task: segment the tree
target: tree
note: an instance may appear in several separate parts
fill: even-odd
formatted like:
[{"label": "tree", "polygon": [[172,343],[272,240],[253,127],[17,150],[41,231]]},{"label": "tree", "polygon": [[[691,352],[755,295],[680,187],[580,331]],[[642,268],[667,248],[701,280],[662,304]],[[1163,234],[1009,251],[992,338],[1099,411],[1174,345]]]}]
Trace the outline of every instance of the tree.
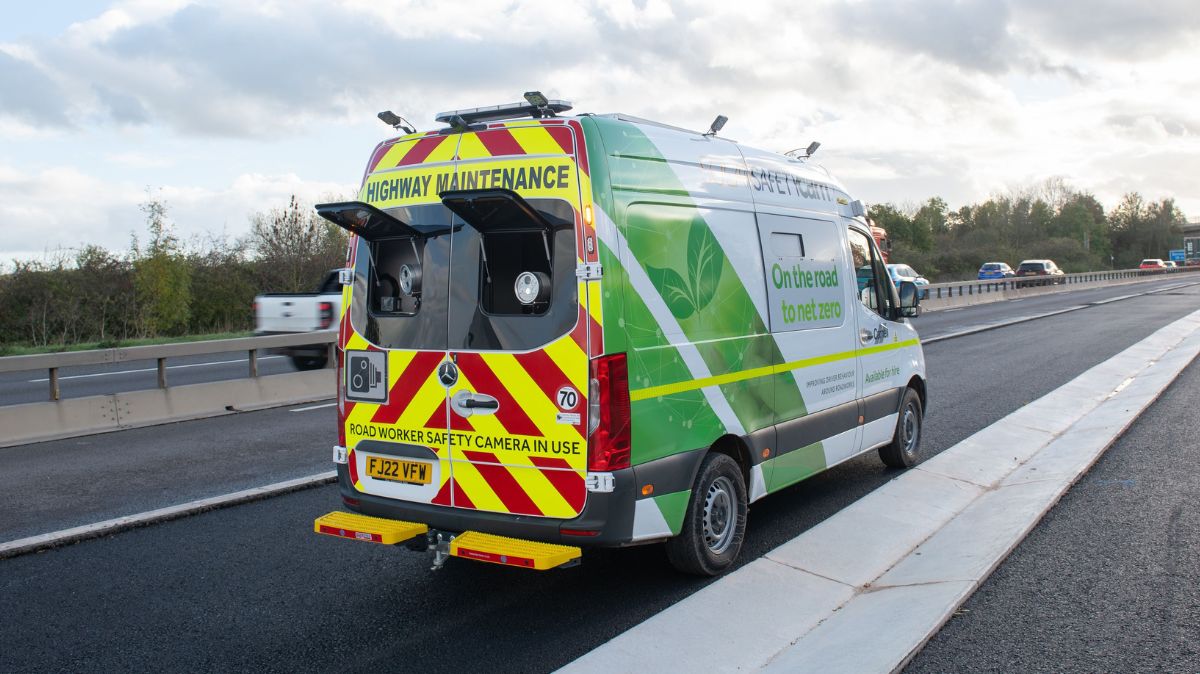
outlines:
[{"label": "tree", "polygon": [[149,241],[145,251],[138,251],[134,239],[135,265],[135,286],[142,332],[152,335],[180,332],[187,326],[191,296],[189,268],[167,218],[167,204],[149,194],[147,201],[138,207],[146,215]]},{"label": "tree", "polygon": [[913,217],[915,243],[923,250],[927,251],[932,248],[934,235],[943,235],[949,232],[948,206],[944,200],[939,197],[933,197],[920,207]]},{"label": "tree", "polygon": [[287,207],[256,213],[251,216],[252,228],[250,243],[256,254],[263,287],[276,292],[299,292],[312,290],[328,270],[344,265],[347,239],[343,230],[321,218],[307,206],[302,206],[293,194]]}]

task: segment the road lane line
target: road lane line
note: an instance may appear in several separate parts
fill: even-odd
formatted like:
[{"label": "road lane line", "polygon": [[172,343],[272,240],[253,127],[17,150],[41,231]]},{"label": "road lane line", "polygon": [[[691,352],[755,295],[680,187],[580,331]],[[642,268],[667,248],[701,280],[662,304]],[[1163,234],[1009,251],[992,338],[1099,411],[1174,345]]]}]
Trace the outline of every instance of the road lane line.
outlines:
[{"label": "road lane line", "polygon": [[330,403],[321,404],[298,408],[291,409],[290,412],[301,412],[332,407],[336,406],[338,402],[332,402]]},{"label": "road lane line", "polygon": [[928,337],[921,337],[920,341],[923,345],[945,340],[961,337],[1035,320],[1072,312],[1089,307],[1089,305],[1078,305],[1059,310],[1015,318],[950,333]]},{"label": "road lane line", "polygon": [[[59,376],[59,380],[77,379],[118,375],[131,373],[152,372],[156,372],[158,368],[138,368],[140,369],[123,370],[117,371],[77,375]],[[247,359],[239,359],[235,360],[219,361],[202,363],[175,365],[167,366],[166,369],[177,369],[227,364],[246,363]],[[38,379],[28,380],[28,383],[44,383],[49,381],[48,377]],[[257,359],[260,361],[281,358],[285,358],[285,356],[264,356]]]},{"label": "road lane line", "polygon": [[[896,672],[905,665],[1038,523],[1048,511],[1200,353],[1200,314],[1199,310],[1168,325],[1060,387],[904,473],[809,530],[634,627],[562,668],[566,672],[658,671],[669,672],[714,671],[829,672]],[[705,638],[715,623],[721,626],[720,639]]]},{"label": "road lane line", "polygon": [[0,543],[0,559],[6,558],[124,531],[133,528],[180,518],[211,510],[250,502],[330,483],[336,480],[336,471],[326,472],[184,503],[71,528]]}]

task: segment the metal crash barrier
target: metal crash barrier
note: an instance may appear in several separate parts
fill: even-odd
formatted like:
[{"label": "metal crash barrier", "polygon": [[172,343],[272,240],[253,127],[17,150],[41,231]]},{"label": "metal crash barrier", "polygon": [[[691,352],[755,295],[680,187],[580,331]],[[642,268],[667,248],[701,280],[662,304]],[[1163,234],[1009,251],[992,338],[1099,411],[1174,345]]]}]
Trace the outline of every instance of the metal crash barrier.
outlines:
[{"label": "metal crash barrier", "polygon": [[[317,332],[43,354],[0,358],[0,372],[48,371],[48,402],[0,406],[0,447],[170,422],[328,398],[334,395],[335,331]],[[65,367],[121,364],[138,361],[156,362],[157,388],[77,398],[62,398],[58,372]],[[167,359],[246,351],[248,367],[244,378],[178,386],[169,385]],[[328,356],[326,369],[259,376],[258,355],[265,350],[315,344],[327,345]]]},{"label": "metal crash barrier", "polygon": [[1200,270],[1200,265],[1164,270],[1146,270],[1136,269],[1087,272],[1054,277],[1031,276],[998,280],[961,281],[928,285],[922,288],[921,307],[928,311],[993,302],[1041,294],[1162,279],[1165,275],[1177,275],[1186,280],[1200,279],[1192,273]]}]

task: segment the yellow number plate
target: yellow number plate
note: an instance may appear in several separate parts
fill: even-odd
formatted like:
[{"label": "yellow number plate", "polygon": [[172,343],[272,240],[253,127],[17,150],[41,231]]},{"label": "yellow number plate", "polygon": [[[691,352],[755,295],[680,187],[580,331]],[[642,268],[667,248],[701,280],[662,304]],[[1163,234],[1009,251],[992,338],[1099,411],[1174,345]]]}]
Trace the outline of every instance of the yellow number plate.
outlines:
[{"label": "yellow number plate", "polygon": [[426,462],[404,460],[368,455],[366,459],[366,472],[370,477],[383,480],[415,484],[430,484],[432,477],[432,465]]}]

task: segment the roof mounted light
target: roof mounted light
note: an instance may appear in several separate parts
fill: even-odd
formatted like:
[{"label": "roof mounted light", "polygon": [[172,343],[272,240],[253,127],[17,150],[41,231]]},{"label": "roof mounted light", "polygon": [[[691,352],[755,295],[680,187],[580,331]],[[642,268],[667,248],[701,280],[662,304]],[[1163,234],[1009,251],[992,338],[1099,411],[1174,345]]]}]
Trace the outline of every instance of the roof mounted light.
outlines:
[{"label": "roof mounted light", "polygon": [[529,104],[538,108],[546,108],[549,104],[548,99],[539,91],[524,92],[523,97]]},{"label": "roof mounted light", "polygon": [[821,143],[817,141],[812,141],[807,147],[802,150],[798,148],[782,153],[786,156],[798,159],[807,159],[813,155],[821,145]]},{"label": "roof mounted light", "polygon": [[386,110],[376,114],[380,120],[398,130],[402,130],[410,134],[416,131],[409,125],[406,120],[390,110]]},{"label": "roof mounted light", "polygon": [[525,102],[479,107],[438,113],[435,117],[436,121],[451,124],[456,116],[468,123],[488,122],[529,117],[538,118],[554,116],[572,109],[572,105],[567,101],[546,99],[541,92],[526,92]]},{"label": "roof mounted light", "polygon": [[723,115],[718,115],[711,124],[708,132],[703,135],[708,136],[715,136],[724,126],[729,119]]}]

